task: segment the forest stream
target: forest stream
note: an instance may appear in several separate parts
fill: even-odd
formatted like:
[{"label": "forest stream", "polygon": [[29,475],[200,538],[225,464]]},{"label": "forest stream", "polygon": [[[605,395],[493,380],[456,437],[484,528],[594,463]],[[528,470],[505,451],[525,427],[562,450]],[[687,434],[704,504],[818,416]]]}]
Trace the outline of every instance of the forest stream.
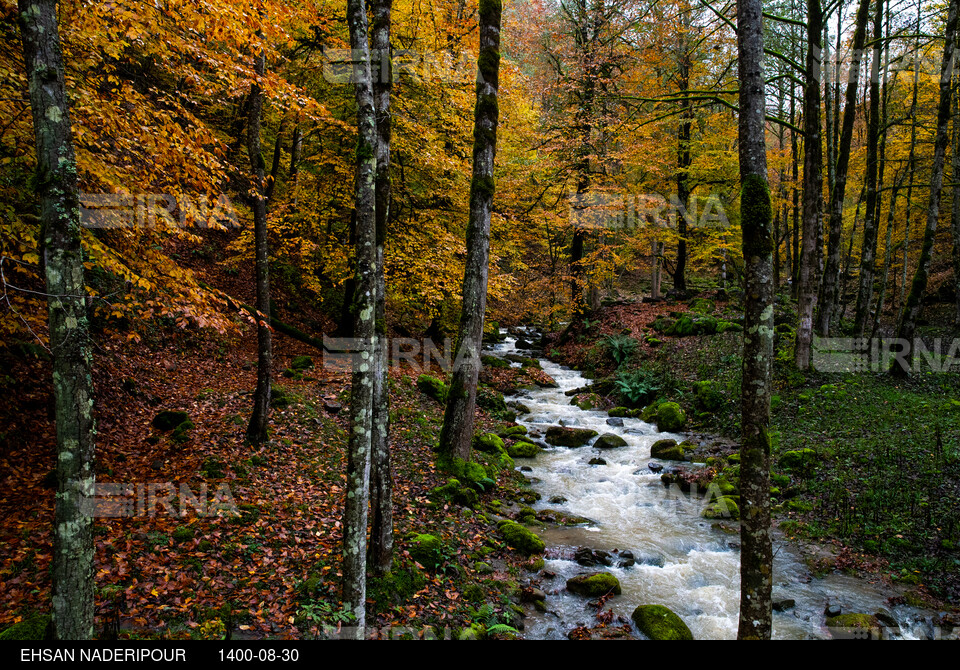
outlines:
[{"label": "forest stream", "polygon": [[[554,509],[592,519],[594,525],[536,528],[547,545],[545,572],[557,575],[545,578],[539,588],[547,593],[547,611],[527,617],[523,636],[528,639],[562,639],[576,626],[596,626],[595,611],[586,598],[568,592],[564,587],[568,577],[603,569],[618,577],[623,591],[606,605],[628,622],[633,609],[642,604],[664,604],[680,616],[697,639],[734,639],[737,633],[739,597],[739,539],[737,522],[725,521],[726,533],[713,521],[701,517],[703,499],[666,488],[651,467],[650,446],[661,438],[683,439],[678,435],[658,432],[655,426],[634,418],[610,420],[604,410],[580,410],[565,392],[591,383],[578,372],[540,358],[544,370],[560,387],[526,390],[505,399],[524,403],[531,411],[516,420],[543,449],[534,459],[516,459],[541,499],[534,506],[535,510]],[[839,606],[844,613],[888,611],[901,628],[884,628],[885,637],[920,639],[934,636],[930,617],[936,614],[904,605],[892,606],[887,600],[897,592],[890,586],[837,572],[813,579],[796,548],[782,536],[774,534],[774,601],[795,600],[795,605],[773,615],[773,636],[780,639],[831,638],[824,624],[826,605]],[[623,437],[628,446],[610,449],[551,447],[541,439],[547,428],[558,425],[586,428]],[[583,567],[573,559],[578,546],[611,553],[614,567]],[[517,338],[510,336],[487,350],[494,355],[521,354],[529,357],[532,352],[516,349]],[[617,568],[620,552],[631,551],[636,564]],[[606,465],[588,465],[597,456],[606,461]]]}]

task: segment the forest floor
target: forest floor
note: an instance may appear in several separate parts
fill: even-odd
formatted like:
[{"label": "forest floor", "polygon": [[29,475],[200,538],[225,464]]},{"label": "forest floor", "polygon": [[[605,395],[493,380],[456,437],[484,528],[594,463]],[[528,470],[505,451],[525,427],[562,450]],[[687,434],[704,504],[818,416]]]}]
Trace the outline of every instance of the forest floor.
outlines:
[{"label": "forest floor", "polygon": [[[308,346],[278,333],[275,337],[275,374],[282,397],[272,412],[270,442],[256,450],[243,443],[256,374],[254,337],[211,338],[153,329],[134,347],[122,333],[101,334],[96,352],[98,482],[131,486],[112,494],[129,505],[123,515],[96,519],[97,627],[104,638],[319,638],[350,622],[339,597],[341,527],[349,387],[348,371],[327,364]],[[776,472],[790,481],[775,499],[779,529],[810,548],[812,575],[842,570],[906,587],[906,601],[937,609],[956,609],[960,593],[960,375],[926,375],[903,383],[878,374],[801,375],[789,366],[789,331],[779,328],[774,415]],[[496,519],[517,516],[535,498],[523,476],[507,467],[496,473],[497,484],[468,507],[430,494],[451,477],[437,469],[433,450],[442,420],[442,406],[416,387],[420,369],[394,367],[390,374],[397,563],[390,579],[370,580],[368,623],[383,636],[482,636],[488,626],[504,637],[522,626],[523,602],[540,564],[512,548],[497,531]],[[661,398],[677,401],[687,410],[690,439],[705,443],[719,436],[734,450],[738,433],[739,335],[670,337],[650,328],[657,319],[689,312],[689,304],[627,301],[606,307],[549,344],[544,355],[606,381],[610,398],[622,402],[611,381],[637,369],[656,381]],[[38,347],[21,347],[17,355],[7,354],[0,384],[9,400],[0,410],[0,519],[0,628],[48,610],[55,465],[49,359]],[[696,381],[714,381],[722,386],[723,402],[711,411],[701,411],[692,388]],[[162,409],[188,412],[190,429],[159,430],[151,424]],[[632,337],[638,346],[619,367],[611,355],[610,336]],[[485,368],[483,381],[501,392],[517,384],[512,371]],[[785,452],[811,448],[817,456],[799,469],[782,468]],[[426,533],[439,539],[439,547],[426,566],[418,550]],[[315,367],[284,377],[295,356],[314,356]],[[736,319],[736,306],[714,299],[710,311],[718,318]],[[505,422],[478,410],[478,430],[498,430]],[[172,488],[166,507],[149,496],[163,496]]]},{"label": "forest floor", "polygon": [[[895,586],[908,603],[936,610],[957,610],[960,605],[960,376],[956,372],[923,372],[903,381],[877,370],[801,374],[792,362],[795,316],[778,307],[772,427],[774,475],[780,478],[773,500],[776,522],[781,532],[805,548],[811,573],[818,577],[837,569]],[[602,387],[615,388],[611,395],[618,404],[630,405],[629,400],[616,392],[616,379],[630,384],[632,375],[657,388],[658,401],[677,401],[689,417],[685,431],[694,443],[705,445],[720,437],[735,444],[739,440],[740,334],[668,336],[653,327],[657,319],[687,317],[736,320],[743,312],[723,295],[703,294],[709,300],[653,303],[627,300],[605,306],[568,330],[546,353],[556,362],[586,370]],[[695,384],[707,381],[720,393],[713,407],[705,408]],[[926,325],[919,334],[929,341],[950,336],[950,328]],[[614,359],[625,338],[636,340],[635,348],[620,366]],[[806,456],[801,466],[791,463],[788,452]],[[722,472],[738,474],[735,464]],[[718,462],[714,469],[719,473],[726,463]]]}]

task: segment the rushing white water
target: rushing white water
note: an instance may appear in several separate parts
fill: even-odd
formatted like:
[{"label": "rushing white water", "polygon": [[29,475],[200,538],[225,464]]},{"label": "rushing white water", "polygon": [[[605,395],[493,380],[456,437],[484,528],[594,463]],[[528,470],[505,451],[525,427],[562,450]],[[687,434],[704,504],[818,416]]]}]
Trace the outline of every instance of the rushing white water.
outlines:
[{"label": "rushing white water", "polygon": [[[590,526],[537,529],[548,546],[546,570],[557,575],[540,585],[546,591],[548,612],[528,617],[524,637],[531,639],[561,639],[577,625],[595,626],[595,610],[587,605],[588,599],[565,591],[566,578],[601,569],[617,576],[624,592],[607,603],[625,620],[641,604],[665,604],[683,619],[696,639],[734,639],[737,632],[739,600],[739,536],[736,522],[725,522],[726,533],[701,515],[703,500],[663,486],[659,475],[649,470],[651,444],[662,438],[683,439],[680,435],[658,433],[656,427],[638,419],[624,418],[622,427],[608,424],[606,411],[584,411],[575,406],[564,392],[590,384],[577,372],[541,359],[543,370],[557,381],[559,388],[537,389],[506,398],[525,404],[531,411],[517,418],[534,436],[555,425],[587,428],[624,437],[628,446],[610,449],[552,447],[533,437],[545,449],[533,459],[517,459],[517,467],[528,466],[533,488],[543,496],[534,509],[555,509],[585,517],[597,522]],[[892,593],[862,580],[839,574],[812,580],[797,553],[786,541],[775,539],[774,600],[795,599],[796,607],[773,615],[774,638],[797,639],[830,637],[823,620],[827,603],[841,606],[844,612],[874,612],[885,606],[899,619],[904,637],[922,636],[923,616],[909,607],[891,608],[885,601]],[[612,552],[630,550],[638,563],[630,568],[581,566],[572,559],[577,546]],[[491,348],[494,355],[517,353],[513,336]],[[607,465],[588,465],[589,459],[602,457]],[[558,504],[548,500],[559,495],[567,500]]]}]

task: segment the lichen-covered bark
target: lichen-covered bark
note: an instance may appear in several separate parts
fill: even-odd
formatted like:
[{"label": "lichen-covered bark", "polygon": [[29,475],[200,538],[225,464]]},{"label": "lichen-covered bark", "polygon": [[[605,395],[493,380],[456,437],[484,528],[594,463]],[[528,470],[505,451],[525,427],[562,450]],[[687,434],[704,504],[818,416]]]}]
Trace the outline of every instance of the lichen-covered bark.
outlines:
[{"label": "lichen-covered bark", "polygon": [[389,400],[387,380],[388,358],[388,343],[386,327],[385,300],[384,249],[387,230],[391,192],[390,165],[392,126],[390,104],[392,85],[392,73],[390,69],[390,32],[392,0],[372,0],[372,48],[377,57],[374,62],[380,66],[379,75],[374,74],[379,69],[372,63],[373,88],[377,127],[377,160],[375,194],[376,208],[376,342],[374,358],[371,477],[370,491],[371,507],[370,559],[375,572],[381,575],[391,571],[393,558],[392,478],[389,438]]},{"label": "lichen-covered bark", "polygon": [[463,288],[463,304],[454,367],[439,445],[440,458],[469,459],[473,434],[478,373],[480,369],[480,348],[483,331],[488,275],[490,224],[494,191],[494,169],[499,111],[498,97],[499,79],[501,8],[500,0],[480,0],[480,42],[476,96],[473,160],[473,176],[470,195],[470,212],[467,233],[467,254]]},{"label": "lichen-covered bark", "polygon": [[[956,46],[959,0],[950,0],[940,80],[939,100],[933,162],[930,179],[930,192],[925,233],[918,265],[904,309],[902,318],[898,328],[898,340],[912,343],[929,275],[929,270],[939,217],[941,193],[950,119],[954,52]],[[890,371],[896,376],[905,376],[910,372],[895,361]],[[912,361],[912,355],[907,357],[907,362]]]},{"label": "lichen-covered bark", "polygon": [[36,189],[43,223],[42,241],[48,300],[50,348],[53,354],[53,383],[55,407],[58,488],[54,516],[52,576],[52,612],[54,635],[58,640],[82,640],[94,638],[94,571],[93,520],[87,507],[94,494],[94,437],[92,359],[86,308],[78,180],[56,12],[55,0],[19,0],[19,19],[36,143],[37,163]]},{"label": "lichen-covered bark", "polygon": [[351,392],[351,423],[348,446],[346,498],[343,522],[343,600],[345,607],[356,617],[353,630],[358,638],[364,635],[365,625],[367,523],[373,424],[374,354],[376,347],[376,227],[375,188],[377,160],[376,114],[372,88],[366,8],[365,0],[348,0],[348,15],[351,49],[362,58],[354,67],[354,83],[357,108],[358,142],[356,152],[355,196],[356,246],[355,292],[352,306],[355,344]]},{"label": "lichen-covered bark", "polygon": [[[955,296],[956,308],[954,321],[955,327],[960,328],[960,95],[954,95],[953,100],[953,125],[952,170],[953,181],[952,194],[952,214],[953,262],[955,276],[956,298]],[[960,77],[955,70],[956,88],[960,88]]]},{"label": "lichen-covered bark", "polygon": [[772,545],[770,531],[770,443],[768,434],[772,384],[773,334],[773,265],[772,212],[767,177],[764,115],[765,100],[763,68],[762,10],[760,0],[741,0],[737,7],[738,28],[739,128],[739,160],[742,184],[741,214],[745,271],[745,317],[742,388],[741,505],[741,594],[738,639],[770,639],[772,626]]},{"label": "lichen-covered bark", "polygon": [[[258,367],[256,387],[253,400],[253,411],[246,435],[247,441],[258,446],[268,440],[268,424],[271,395],[272,357],[272,339],[269,325],[270,303],[268,239],[266,212],[265,187],[265,165],[262,157],[260,136],[263,101],[263,95],[259,82],[255,81],[251,84],[247,133],[247,150],[251,162],[254,224],[257,304]],[[265,57],[262,48],[255,62],[255,75],[262,78],[265,70]]]},{"label": "lichen-covered bark", "polygon": [[820,0],[807,0],[807,30],[806,77],[803,112],[804,122],[803,234],[799,273],[798,305],[799,321],[795,359],[799,370],[808,370],[810,366],[813,329],[813,318],[819,282],[819,268],[821,249],[819,243],[822,224],[822,144],[820,114],[820,88],[819,83],[822,22],[822,12]]},{"label": "lichen-covered bark", "polygon": [[856,109],[860,64],[864,47],[870,0],[861,0],[857,12],[845,100],[842,128],[836,153],[837,162],[829,206],[829,228],[827,262],[824,271],[818,307],[816,330],[821,337],[829,336],[834,317],[837,300],[841,265],[841,243],[843,219],[843,209]]}]

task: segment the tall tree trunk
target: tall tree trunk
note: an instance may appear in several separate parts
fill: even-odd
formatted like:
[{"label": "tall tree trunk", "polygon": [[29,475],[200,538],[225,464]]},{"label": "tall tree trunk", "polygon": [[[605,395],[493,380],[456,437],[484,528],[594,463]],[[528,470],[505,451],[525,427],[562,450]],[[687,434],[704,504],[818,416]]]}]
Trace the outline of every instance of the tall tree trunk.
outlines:
[{"label": "tall tree trunk", "polygon": [[377,117],[376,228],[376,285],[376,349],[374,353],[373,425],[371,473],[371,514],[370,557],[375,573],[382,575],[391,572],[393,560],[392,476],[389,435],[388,333],[386,327],[384,253],[391,195],[390,163],[392,124],[390,105],[391,101],[392,79],[390,52],[390,37],[392,0],[372,0],[372,47],[380,66],[374,73],[373,88]]},{"label": "tall tree trunk", "polygon": [[765,134],[765,83],[762,66],[763,45],[761,0],[740,0],[737,5],[738,32],[739,118],[739,160],[742,186],[741,207],[745,272],[745,323],[742,378],[741,517],[741,592],[738,639],[770,639],[772,627],[772,546],[770,530],[770,449],[769,429],[773,355],[772,214],[767,176]]},{"label": "tall tree trunk", "polygon": [[[898,339],[912,347],[916,326],[929,276],[929,270],[939,217],[942,185],[951,109],[952,80],[954,64],[954,52],[956,47],[959,0],[950,0],[940,81],[939,99],[933,163],[930,180],[930,192],[925,233],[917,269],[898,330]],[[895,376],[907,377],[913,357],[911,348],[902,366],[895,360],[890,370]]]},{"label": "tall tree trunk", "polygon": [[684,93],[680,103],[681,110],[678,121],[677,138],[677,170],[676,174],[677,200],[680,209],[677,213],[678,239],[676,268],[673,275],[675,292],[685,294],[687,290],[686,276],[688,223],[687,215],[691,193],[689,172],[692,162],[690,146],[693,117],[692,103],[686,93],[690,87],[690,76],[692,65],[689,50],[689,33],[691,20],[689,8],[685,6],[681,9],[681,20],[685,29],[680,38],[678,84]]},{"label": "tall tree trunk", "polygon": [[[253,203],[256,269],[258,356],[257,383],[253,401],[253,411],[246,435],[247,441],[255,445],[263,444],[268,438],[268,423],[271,397],[272,353],[271,331],[269,326],[270,306],[269,265],[265,189],[265,166],[261,151],[260,131],[263,102],[262,88],[257,80],[251,86],[247,135],[247,149],[251,163],[254,199]],[[265,69],[265,55],[262,47],[256,59],[255,73],[258,78],[263,76]]]},{"label": "tall tree trunk", "polygon": [[908,173],[908,183],[906,199],[906,222],[903,249],[902,276],[900,294],[897,302],[898,308],[897,324],[901,321],[906,300],[906,290],[909,262],[909,253],[913,213],[913,192],[916,162],[917,118],[920,65],[920,46],[919,42],[921,21],[921,13],[922,3],[918,0],[916,23],[917,36],[914,48],[914,61],[913,84],[910,115],[911,123],[911,135],[907,169]]},{"label": "tall tree trunk", "polygon": [[880,128],[880,72],[882,45],[883,1],[877,0],[874,18],[873,35],[874,44],[869,86],[870,94],[867,137],[866,182],[867,193],[861,256],[859,283],[854,323],[856,337],[862,337],[866,331],[872,303],[875,274],[875,261],[879,224],[878,171],[878,151]]},{"label": "tall tree trunk", "polygon": [[841,256],[841,242],[843,222],[843,209],[849,159],[856,113],[860,65],[864,47],[867,21],[869,16],[870,0],[861,0],[857,13],[843,117],[843,123],[837,153],[837,164],[835,172],[835,182],[830,198],[828,252],[827,261],[822,280],[822,289],[819,302],[816,329],[821,338],[829,336],[834,318],[834,313],[837,297]]},{"label": "tall tree trunk", "polygon": [[53,354],[53,384],[55,408],[58,488],[54,514],[52,576],[52,614],[54,635],[57,640],[82,640],[94,638],[94,561],[93,518],[88,507],[94,496],[94,390],[91,376],[92,354],[86,306],[78,181],[55,0],[19,0],[19,18],[36,144],[37,164],[36,192],[39,200],[42,225],[41,240],[48,300],[50,350]]},{"label": "tall tree trunk", "polygon": [[289,172],[293,195],[293,209],[296,210],[298,205],[299,167],[301,150],[302,146],[302,136],[300,128],[299,117],[294,128],[293,136],[291,142],[291,152]]},{"label": "tall tree trunk", "polygon": [[473,175],[470,194],[470,211],[467,235],[467,253],[463,289],[463,304],[454,367],[439,445],[440,459],[451,460],[455,458],[469,460],[474,427],[477,383],[480,366],[480,350],[485,312],[489,258],[490,223],[495,185],[494,169],[499,111],[498,97],[499,81],[501,6],[499,0],[480,0],[480,36],[476,93],[473,159]]},{"label": "tall tree trunk", "polygon": [[801,254],[798,309],[799,313],[799,327],[797,332],[796,363],[800,370],[805,371],[810,368],[813,330],[813,318],[819,282],[819,257],[823,250],[818,245],[822,223],[822,147],[820,113],[820,92],[819,75],[822,67],[818,57],[821,52],[822,10],[819,0],[807,0],[807,26],[806,83],[804,95],[804,161],[803,184],[803,238]]},{"label": "tall tree trunk", "polygon": [[374,380],[375,366],[372,360],[376,347],[376,210],[377,128],[368,39],[368,26],[365,0],[348,0],[347,14],[352,52],[360,57],[353,70],[357,115],[358,139],[356,153],[355,193],[356,243],[355,291],[352,305],[353,327],[353,367],[351,389],[351,426],[348,444],[346,498],[343,522],[343,602],[355,619],[355,637],[362,638],[365,632],[366,570],[367,531],[370,467],[373,428]]},{"label": "tall tree trunk", "polygon": [[956,82],[953,100],[953,135],[952,158],[952,176],[953,180],[952,193],[952,212],[953,260],[956,294],[955,300],[956,304],[956,310],[954,324],[956,328],[960,328],[960,68],[956,68],[955,77]]}]

